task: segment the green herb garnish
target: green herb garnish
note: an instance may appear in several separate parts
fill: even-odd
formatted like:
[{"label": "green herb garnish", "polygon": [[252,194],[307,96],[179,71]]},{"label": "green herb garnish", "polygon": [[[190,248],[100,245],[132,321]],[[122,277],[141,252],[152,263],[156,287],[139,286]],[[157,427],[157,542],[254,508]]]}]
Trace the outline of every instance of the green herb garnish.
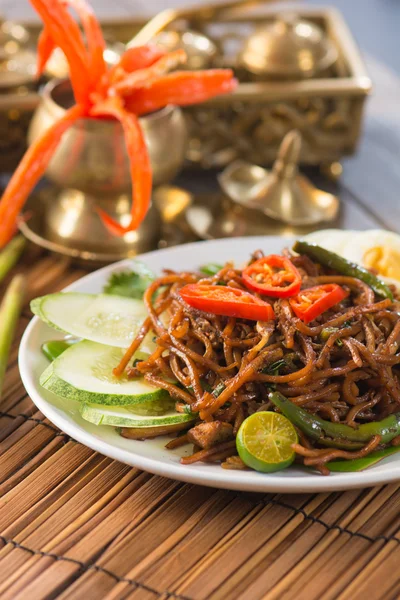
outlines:
[{"label": "green herb garnish", "polygon": [[265,367],[261,370],[261,373],[269,375],[278,375],[280,370],[281,369],[287,366],[287,362],[284,358],[276,361]]},{"label": "green herb garnish", "polygon": [[145,291],[155,278],[152,272],[140,262],[135,262],[132,270],[113,273],[110,277],[104,289],[104,293],[108,294],[140,299],[143,297]]},{"label": "green herb garnish", "polygon": [[198,413],[192,412],[191,407],[189,404],[185,404],[183,407],[183,412],[186,414],[195,416]]},{"label": "green herb garnish", "polygon": [[327,341],[329,338],[331,334],[336,333],[339,329],[336,327],[327,327],[321,330],[320,337],[322,341]]},{"label": "green herb garnish", "polygon": [[[328,340],[331,335],[337,332],[343,328],[331,327],[326,327],[321,331],[320,336],[321,340],[325,342]],[[341,347],[343,346],[343,342],[340,338],[335,341],[336,346]],[[351,325],[350,321],[345,323],[350,323]],[[348,326],[347,324],[346,327]]]},{"label": "green herb garnish", "polygon": [[212,394],[216,399],[225,389],[225,384],[221,382],[221,383],[217,385],[215,389],[213,390]]}]

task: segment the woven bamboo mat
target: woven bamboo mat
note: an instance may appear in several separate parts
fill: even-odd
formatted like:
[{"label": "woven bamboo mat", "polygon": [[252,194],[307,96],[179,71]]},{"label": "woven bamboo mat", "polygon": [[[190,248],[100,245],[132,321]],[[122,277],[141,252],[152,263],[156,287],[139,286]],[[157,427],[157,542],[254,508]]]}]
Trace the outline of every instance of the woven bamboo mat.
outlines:
[{"label": "woven bamboo mat", "polygon": [[[19,339],[31,317],[27,307],[22,315],[10,358],[0,416],[0,599],[59,599],[197,600],[318,599],[388,599],[400,597],[400,514],[400,483],[371,489],[329,494],[261,495],[216,490],[177,482],[144,473],[104,457],[81,445],[58,430],[37,410],[25,392],[19,377],[17,359]],[[60,289],[85,274],[64,260],[41,254],[32,249],[20,268],[28,277],[30,297]]]}]

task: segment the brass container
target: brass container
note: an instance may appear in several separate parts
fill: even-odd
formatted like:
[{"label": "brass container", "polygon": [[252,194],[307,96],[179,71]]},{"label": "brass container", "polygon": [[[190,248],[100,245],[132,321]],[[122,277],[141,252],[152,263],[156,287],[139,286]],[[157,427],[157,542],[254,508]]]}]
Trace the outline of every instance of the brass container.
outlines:
[{"label": "brass container", "polygon": [[[61,50],[56,48],[47,64],[44,76],[37,80],[36,75],[37,52],[36,47],[37,37],[41,29],[40,21],[36,26],[25,27],[21,24],[8,21],[2,21],[0,16],[0,171],[10,171],[14,170],[26,149],[26,139],[28,127],[34,113],[40,102],[41,98],[39,91],[45,80],[55,77],[60,78],[68,78],[68,64]],[[111,65],[115,64],[125,49],[124,43],[108,43],[104,55],[106,62]]]},{"label": "brass container", "polygon": [[[131,178],[122,127],[118,122],[100,119],[81,119],[65,133],[49,164],[46,175],[60,190],[46,206],[44,214],[45,226],[44,237],[54,243],[86,252],[118,257],[145,251],[156,247],[160,234],[160,216],[154,205],[137,231],[127,233],[122,237],[116,237],[110,234],[101,221],[95,209],[99,206],[124,226],[130,221],[131,189]],[[169,182],[182,167],[186,148],[186,133],[185,120],[179,108],[170,106],[140,119],[150,157],[155,185]],[[29,144],[41,136],[45,130],[64,114],[65,108],[73,102],[69,82],[53,80],[45,86],[41,102],[32,120],[28,134]]]}]

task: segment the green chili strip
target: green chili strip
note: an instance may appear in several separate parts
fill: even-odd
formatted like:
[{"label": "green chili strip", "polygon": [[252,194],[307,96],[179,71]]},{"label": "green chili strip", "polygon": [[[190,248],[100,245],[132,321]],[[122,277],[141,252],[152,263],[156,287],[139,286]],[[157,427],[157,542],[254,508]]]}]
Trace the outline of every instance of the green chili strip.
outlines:
[{"label": "green chili strip", "polygon": [[369,467],[376,464],[385,458],[400,451],[400,446],[392,446],[372,453],[363,458],[348,460],[341,460],[329,462],[325,465],[331,472],[356,472],[364,470]]},{"label": "green chili strip", "polygon": [[312,439],[317,440],[325,440],[329,438],[354,442],[363,442],[367,443],[374,435],[381,435],[383,445],[388,443],[400,434],[400,413],[393,414],[380,421],[373,422],[362,424],[356,429],[344,424],[326,421],[315,415],[309,413],[300,407],[297,406],[278,392],[271,392],[269,396],[270,401],[296,426]]},{"label": "green chili strip", "polygon": [[323,248],[315,244],[311,244],[305,241],[300,240],[295,243],[293,247],[294,251],[300,254],[304,254],[315,260],[321,264],[334,270],[344,275],[356,278],[362,281],[371,287],[375,293],[385,298],[393,299],[393,295],[390,289],[384,282],[369,271],[361,266],[351,262],[338,255]]}]

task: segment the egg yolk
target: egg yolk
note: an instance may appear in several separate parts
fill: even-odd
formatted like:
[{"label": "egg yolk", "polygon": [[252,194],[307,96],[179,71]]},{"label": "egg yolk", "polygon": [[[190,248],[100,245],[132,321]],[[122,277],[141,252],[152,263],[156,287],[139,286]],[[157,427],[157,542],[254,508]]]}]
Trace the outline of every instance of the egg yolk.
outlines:
[{"label": "egg yolk", "polygon": [[377,247],[371,248],[366,251],[363,257],[364,266],[370,269],[373,269],[383,276],[395,279],[400,280],[400,252],[392,248],[384,246],[379,246]]}]

